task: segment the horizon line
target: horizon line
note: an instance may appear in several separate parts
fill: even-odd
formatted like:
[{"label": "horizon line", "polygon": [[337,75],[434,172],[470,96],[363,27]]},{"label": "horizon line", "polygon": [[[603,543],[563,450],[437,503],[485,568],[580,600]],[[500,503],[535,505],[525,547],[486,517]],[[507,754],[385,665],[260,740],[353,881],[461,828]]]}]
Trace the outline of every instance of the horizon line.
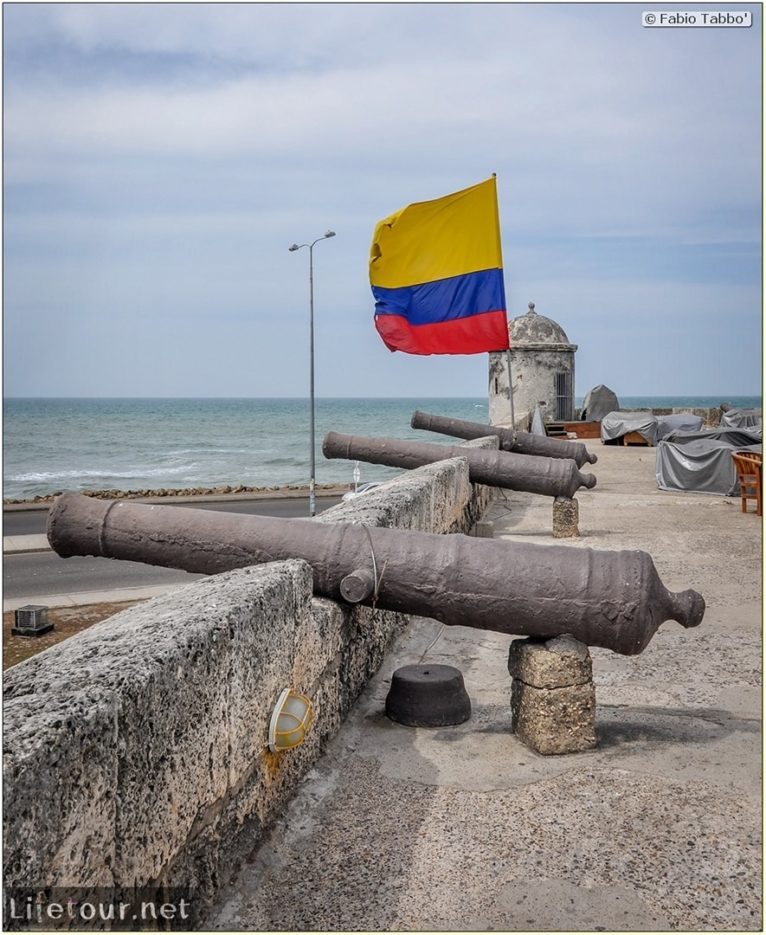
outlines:
[{"label": "horizon line", "polygon": [[[172,396],[158,395],[120,395],[116,396],[78,395],[4,395],[2,401],[24,399],[89,399],[110,400],[127,399],[207,400],[211,399],[230,400],[309,400],[310,396],[242,396],[220,395],[205,396],[189,395]],[[666,392],[662,393],[628,392],[616,394],[617,396],[661,399],[680,398],[720,398],[725,402],[726,396],[762,398],[762,392],[738,392],[728,391],[727,393],[705,392]],[[479,399],[488,401],[486,395],[475,396],[471,395],[439,395],[429,396],[422,394],[414,395],[370,396],[351,395],[347,396],[316,396],[316,400],[383,400],[406,399]],[[574,393],[575,398],[584,398],[585,394]]]}]

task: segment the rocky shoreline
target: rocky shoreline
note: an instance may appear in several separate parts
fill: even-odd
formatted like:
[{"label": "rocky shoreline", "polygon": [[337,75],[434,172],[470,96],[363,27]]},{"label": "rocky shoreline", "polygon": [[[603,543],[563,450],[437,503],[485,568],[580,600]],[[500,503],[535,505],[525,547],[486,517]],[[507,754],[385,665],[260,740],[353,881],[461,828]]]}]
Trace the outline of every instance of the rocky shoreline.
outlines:
[{"label": "rocky shoreline", "polygon": [[[219,496],[245,494],[260,494],[277,493],[285,490],[308,493],[308,485],[293,484],[261,487],[241,485],[227,485],[211,487],[143,489],[125,491],[116,489],[80,491],[83,495],[106,500],[129,499],[140,499],[156,497],[167,498],[197,496]],[[64,492],[59,491],[48,495],[37,495],[32,498],[21,499],[3,498],[3,505],[40,504],[51,503]],[[332,484],[317,484],[315,489],[333,491],[344,489],[348,485]]]}]

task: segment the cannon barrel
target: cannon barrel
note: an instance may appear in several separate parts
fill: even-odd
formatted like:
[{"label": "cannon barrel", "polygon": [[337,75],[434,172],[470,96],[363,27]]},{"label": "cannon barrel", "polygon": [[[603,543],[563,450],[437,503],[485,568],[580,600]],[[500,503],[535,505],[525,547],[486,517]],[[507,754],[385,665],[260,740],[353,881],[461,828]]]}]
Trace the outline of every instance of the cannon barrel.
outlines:
[{"label": "cannon barrel", "polygon": [[463,457],[468,461],[470,478],[472,482],[548,496],[572,498],[580,487],[592,488],[597,484],[595,475],[581,473],[573,460],[569,460],[523,455],[513,453],[380,437],[363,437],[331,432],[325,436],[322,449],[325,457],[357,460],[408,469],[454,457]]},{"label": "cannon barrel", "polygon": [[47,532],[51,546],[60,556],[95,555],[212,574],[253,564],[300,557],[313,566],[314,593],[338,600],[346,592],[350,599],[394,611],[430,617],[448,624],[544,638],[569,633],[582,642],[627,654],[640,653],[663,622],[672,618],[686,627],[698,626],[704,613],[704,599],[692,589],[673,594],[663,586],[649,554],[639,551],[609,551],[528,544],[455,535],[440,535],[394,529],[224,513],[120,501],[104,502],[72,492],[59,496],[49,514]]},{"label": "cannon barrel", "polygon": [[470,439],[494,435],[500,439],[499,445],[502,450],[521,454],[574,460],[579,469],[586,463],[597,463],[597,454],[589,452],[585,444],[521,432],[515,432],[509,428],[430,414],[416,410],[411,417],[411,427],[417,429],[424,429],[459,438]]}]

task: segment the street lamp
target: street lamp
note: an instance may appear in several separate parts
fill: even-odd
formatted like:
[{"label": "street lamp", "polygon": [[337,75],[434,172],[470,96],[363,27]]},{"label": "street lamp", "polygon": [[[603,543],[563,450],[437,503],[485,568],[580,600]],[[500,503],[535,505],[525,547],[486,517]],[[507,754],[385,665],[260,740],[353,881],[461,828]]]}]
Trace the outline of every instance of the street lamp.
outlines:
[{"label": "street lamp", "polygon": [[309,270],[310,300],[310,475],[309,498],[309,514],[312,518],[316,514],[315,481],[315,407],[314,384],[314,305],[313,282],[313,248],[318,242],[335,236],[335,231],[327,230],[325,234],[311,243],[299,245],[295,242],[289,247],[289,251],[295,251],[308,246],[310,259]]}]

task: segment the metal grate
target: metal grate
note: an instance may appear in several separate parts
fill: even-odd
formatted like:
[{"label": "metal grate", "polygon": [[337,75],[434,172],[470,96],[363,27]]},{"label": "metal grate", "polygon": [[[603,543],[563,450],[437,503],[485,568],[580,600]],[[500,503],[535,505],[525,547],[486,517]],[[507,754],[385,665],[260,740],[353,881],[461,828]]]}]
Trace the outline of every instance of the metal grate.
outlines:
[{"label": "metal grate", "polygon": [[574,409],[573,405],[574,401],[572,381],[572,372],[557,372],[555,375],[555,390],[556,398],[555,419],[558,421],[569,421],[573,420]]},{"label": "metal grate", "polygon": [[11,630],[12,635],[21,636],[40,636],[54,629],[54,625],[48,621],[48,607],[44,605],[35,605],[29,604],[15,610],[14,619],[14,625]]}]

